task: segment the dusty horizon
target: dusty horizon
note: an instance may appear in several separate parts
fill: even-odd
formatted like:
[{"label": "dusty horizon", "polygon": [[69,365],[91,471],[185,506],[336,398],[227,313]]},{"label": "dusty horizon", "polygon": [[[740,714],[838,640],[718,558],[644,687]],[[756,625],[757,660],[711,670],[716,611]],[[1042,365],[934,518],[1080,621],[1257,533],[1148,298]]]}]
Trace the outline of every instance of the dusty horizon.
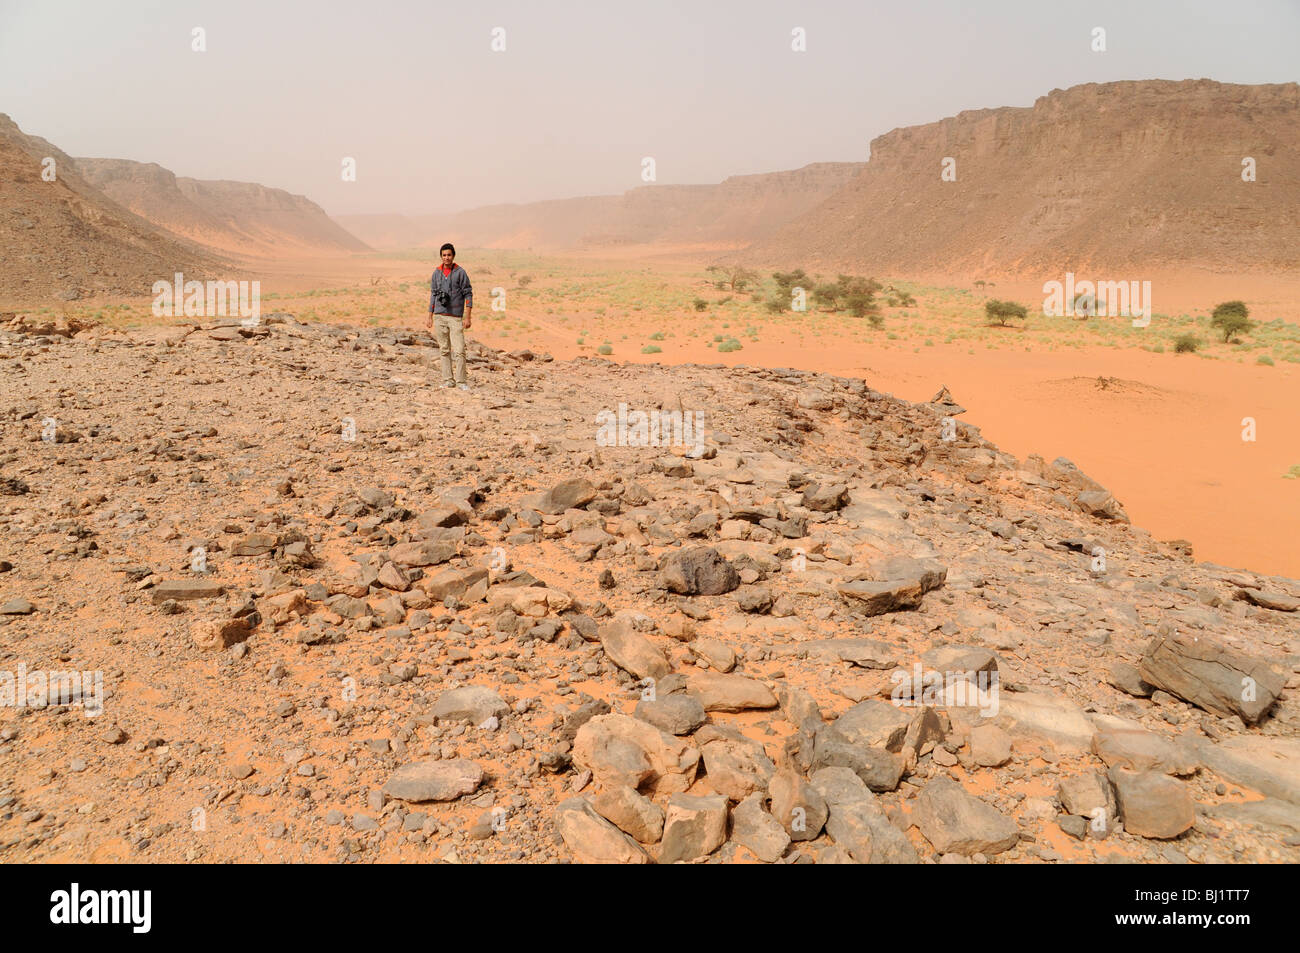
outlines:
[{"label": "dusty horizon", "polygon": [[[1046,92],[1086,83],[1151,78],[1257,84],[1300,80],[1288,39],[1300,29],[1300,8],[1270,1],[1243,12],[1215,3],[1090,4],[1087,9],[1047,9],[1025,0],[980,13],[979,34],[972,39],[970,14],[954,1],[874,11],[834,2],[790,11],[776,3],[690,7],[690,30],[681,28],[688,6],[675,2],[638,18],[583,2],[544,14],[517,2],[480,5],[447,23],[449,53],[434,53],[438,13],[414,2],[369,5],[367,32],[353,31],[341,4],[304,23],[288,9],[267,11],[250,3],[144,4],[133,19],[94,4],[15,2],[0,8],[0,82],[6,110],[28,133],[46,138],[74,156],[156,162],[181,177],[257,183],[311,198],[332,215],[444,214],[482,206],[622,193],[643,184],[642,159],[653,157],[657,184],[710,184],[732,176],[797,169],[814,162],[865,161],[870,140],[895,128],[930,123],[966,110],[1029,105]],[[460,127],[453,146],[437,126],[452,101]],[[1027,61],[1017,70],[988,69],[986,64],[1012,58]],[[343,159],[356,159],[356,181],[342,181]],[[455,200],[433,197],[448,180],[456,182]],[[1096,28],[1105,29],[1105,51],[1091,50]],[[150,83],[148,70],[165,69],[168,83]],[[193,50],[195,27],[203,29],[203,51]],[[432,55],[443,65],[425,72],[419,65]],[[912,41],[924,35],[926,54],[918,57]],[[795,51],[794,29],[803,29],[803,50]]]}]

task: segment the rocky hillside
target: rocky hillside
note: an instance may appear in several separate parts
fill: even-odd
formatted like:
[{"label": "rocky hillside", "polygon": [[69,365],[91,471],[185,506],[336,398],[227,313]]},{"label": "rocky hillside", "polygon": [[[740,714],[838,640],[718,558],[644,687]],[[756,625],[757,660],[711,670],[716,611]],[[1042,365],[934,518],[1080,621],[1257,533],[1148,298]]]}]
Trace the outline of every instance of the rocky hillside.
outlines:
[{"label": "rocky hillside", "polygon": [[225,252],[256,256],[335,254],[369,250],[367,245],[346,231],[309,198],[253,183],[201,180],[177,176],[157,164],[118,159],[77,158],[77,167],[86,180],[117,202],[170,232]]},{"label": "rocky hillside", "polygon": [[[259,326],[183,324],[126,333],[11,317],[0,334],[0,861],[538,861],[847,863],[1300,862],[1300,582],[1193,561],[1189,544],[1160,542],[1128,522],[1120,503],[1066,460],[1016,459],[986,442],[945,391],[928,404],[906,404],[857,381],[782,369],[638,366],[473,349],[470,393],[435,387],[436,348],[424,333],[310,324],[271,314]],[[703,429],[672,446],[648,446],[597,425],[621,405],[634,438],[640,411],[703,412]]]},{"label": "rocky hillside", "polygon": [[[147,295],[156,280],[169,279],[178,270],[199,280],[229,275],[224,259],[164,231],[110,199],[80,174],[76,161],[42,138],[26,135],[6,114],[0,116],[0,304],[70,301],[97,295]],[[53,181],[42,179],[46,159],[53,159]]]},{"label": "rocky hillside", "polygon": [[732,177],[713,185],[646,185],[617,196],[594,196],[532,203],[489,206],[445,216],[341,216],[339,221],[373,245],[387,248],[436,247],[448,239],[467,247],[555,249],[590,248],[632,244],[673,244],[742,245],[758,240],[810,209],[845,185],[863,167],[861,163],[814,163],[797,170]]},{"label": "rocky hillside", "polygon": [[[872,141],[869,162],[855,179],[820,205],[746,251],[751,260],[847,267],[870,272],[1011,273],[1060,278],[1065,271],[1094,271],[1122,281],[1140,277],[1143,267],[1189,266],[1272,271],[1296,268],[1300,255],[1300,85],[1233,85],[1204,80],[1176,82],[1154,80],[1085,85],[1050,92],[1031,107],[973,110],[927,125],[897,129]],[[941,166],[947,156],[955,160],[956,181],[941,180]],[[1242,181],[1244,157],[1256,160],[1256,182]]]}]

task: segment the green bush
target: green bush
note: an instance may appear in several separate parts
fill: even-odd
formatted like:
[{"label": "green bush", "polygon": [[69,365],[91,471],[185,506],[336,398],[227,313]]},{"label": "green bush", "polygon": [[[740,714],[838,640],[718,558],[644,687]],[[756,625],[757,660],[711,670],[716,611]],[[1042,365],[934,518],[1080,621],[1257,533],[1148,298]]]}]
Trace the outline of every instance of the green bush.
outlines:
[{"label": "green bush", "polygon": [[1177,338],[1174,343],[1174,351],[1177,353],[1195,353],[1199,347],[1199,341],[1195,335],[1191,333],[1184,333]]},{"label": "green bush", "polygon": [[613,347],[608,343],[604,343],[597,348],[597,352],[602,355],[609,355],[613,353]]},{"label": "green bush", "polygon": [[719,344],[717,350],[722,353],[737,351],[742,349],[741,343],[735,338],[729,338]]},{"label": "green bush", "polygon": [[1260,365],[1270,366],[1274,366],[1274,360],[1268,355],[1261,355],[1257,357],[1256,363]]},{"label": "green bush", "polygon": [[707,300],[699,297],[696,297],[693,302],[694,309],[698,312],[704,311],[708,306]]},{"label": "green bush", "polygon": [[662,348],[654,344],[646,344],[641,350],[641,354],[649,354],[660,353],[662,352]]}]

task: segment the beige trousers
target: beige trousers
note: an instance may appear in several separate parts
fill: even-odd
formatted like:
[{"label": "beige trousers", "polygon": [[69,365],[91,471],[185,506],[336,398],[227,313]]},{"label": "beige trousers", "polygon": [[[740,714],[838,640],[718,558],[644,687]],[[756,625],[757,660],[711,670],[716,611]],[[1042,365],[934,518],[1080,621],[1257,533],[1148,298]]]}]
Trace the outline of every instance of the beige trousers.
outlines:
[{"label": "beige trousers", "polygon": [[451,315],[435,314],[435,336],[440,350],[443,384],[457,384],[466,383],[466,364],[463,319]]}]

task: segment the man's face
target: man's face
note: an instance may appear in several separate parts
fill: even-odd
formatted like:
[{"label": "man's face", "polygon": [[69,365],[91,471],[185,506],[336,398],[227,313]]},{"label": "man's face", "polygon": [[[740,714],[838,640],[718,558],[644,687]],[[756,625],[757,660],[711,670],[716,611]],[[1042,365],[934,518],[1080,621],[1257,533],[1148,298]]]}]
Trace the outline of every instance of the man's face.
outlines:
[{"label": "man's face", "polygon": [[453,263],[454,257],[453,250],[447,249],[441,252],[441,259],[444,267],[449,267]]}]

